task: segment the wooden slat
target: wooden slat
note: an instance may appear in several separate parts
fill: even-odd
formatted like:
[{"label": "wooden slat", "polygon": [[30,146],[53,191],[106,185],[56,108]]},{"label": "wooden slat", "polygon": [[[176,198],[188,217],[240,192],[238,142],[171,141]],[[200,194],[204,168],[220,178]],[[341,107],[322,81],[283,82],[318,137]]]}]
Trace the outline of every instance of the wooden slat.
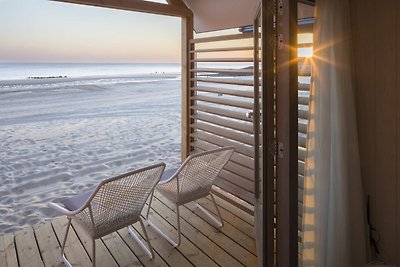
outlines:
[{"label": "wooden slat", "polygon": [[[135,239],[130,235],[126,229],[121,229],[116,232],[128,247],[135,255],[140,261],[143,266],[169,266],[167,262],[160,256],[157,250],[154,250],[155,257],[152,259],[150,259],[147,253],[145,253],[143,249]],[[150,240],[152,243],[159,240],[150,237]]]},{"label": "wooden slat", "polygon": [[[193,243],[183,234],[181,236],[181,244],[177,250],[181,255],[185,257],[189,264],[190,265],[202,267],[215,266],[219,266],[211,259]],[[172,211],[168,212],[169,208],[163,205],[154,197],[154,208],[156,212],[152,212],[151,216],[149,220],[158,228],[169,236],[173,236],[176,235],[176,229],[172,226],[177,224],[174,215]],[[182,262],[178,262],[179,258],[177,256],[175,261],[170,263],[170,266],[186,266],[188,263]],[[155,236],[160,234],[156,233],[152,227],[149,227],[149,232],[155,232]],[[159,212],[166,216],[168,217],[160,216]],[[175,254],[179,255],[178,253]],[[165,219],[168,218],[168,220]]]},{"label": "wooden slat", "polygon": [[253,70],[251,69],[232,69],[214,68],[195,68],[190,71],[197,73],[213,73],[224,74],[243,75],[253,75]]},{"label": "wooden slat", "polygon": [[18,262],[16,250],[14,240],[14,234],[10,233],[0,236],[0,266],[14,267],[18,267]]},{"label": "wooden slat", "polygon": [[302,43],[298,43],[298,46],[296,47],[301,48],[311,48],[313,47],[313,43],[311,42],[312,43],[308,42],[304,42]]},{"label": "wooden slat", "polygon": [[241,176],[231,172],[226,169],[222,169],[219,175],[219,179],[222,179],[226,181],[235,185],[236,186],[241,188],[247,192],[254,193],[254,182],[248,180]]},{"label": "wooden slat", "polygon": [[128,247],[124,241],[119,235],[119,234],[115,232],[113,233],[108,235],[101,238],[104,243],[104,244],[110,252],[115,260],[118,264],[118,266],[142,266],[142,265],[139,260],[134,254]]},{"label": "wooden slat", "polygon": [[166,0],[167,3],[171,5],[174,5],[186,7],[185,2],[184,4],[183,0]]},{"label": "wooden slat", "polygon": [[[78,238],[74,230],[70,229],[68,237],[65,248],[65,252],[66,256],[70,262],[73,266],[77,265],[78,266],[91,266],[92,264],[90,259],[84,248]],[[60,244],[64,239],[65,233],[67,226],[67,220],[64,216],[62,217],[58,217],[52,220],[52,225],[58,240],[59,240]]]},{"label": "wooden slat", "polygon": [[[162,237],[151,227],[147,226],[146,229],[149,237],[152,242],[153,247],[167,263],[170,266],[192,266],[193,264],[178,250],[173,247],[167,240]],[[141,225],[135,225],[135,228],[142,238],[144,237],[144,234],[140,226]],[[164,220],[164,224],[161,229],[165,232],[166,229],[164,227],[169,223]],[[167,232],[168,235],[172,233]],[[157,226],[161,226],[158,223]]]},{"label": "wooden slat", "polygon": [[298,177],[298,188],[302,190],[304,190],[304,176],[299,174]]},{"label": "wooden slat", "polygon": [[253,107],[253,104],[248,102],[241,101],[229,99],[226,99],[221,97],[217,97],[207,96],[198,95],[193,97],[192,96],[192,100],[208,102],[209,103],[211,103],[223,105],[240,108],[246,109],[250,109],[250,111]]},{"label": "wooden slat", "polygon": [[0,234],[0,266],[7,266],[7,261],[5,251],[5,247],[6,249],[4,242],[4,236],[1,236]]},{"label": "wooden slat", "polygon": [[311,61],[310,59],[300,58],[299,59],[300,63],[298,65],[298,76],[311,76],[312,70],[312,66]]},{"label": "wooden slat", "polygon": [[299,160],[305,161],[306,157],[306,148],[304,147],[299,146],[298,149],[298,156]]},{"label": "wooden slat", "polygon": [[307,33],[313,33],[314,25],[315,24],[305,24],[303,25],[298,25],[298,34]]},{"label": "wooden slat", "polygon": [[60,257],[61,249],[60,245],[54,232],[50,221],[39,224],[34,227],[36,238],[45,267],[46,266],[62,266],[63,264]]},{"label": "wooden slat", "polygon": [[249,51],[253,50],[253,47],[251,46],[244,46],[242,47],[226,47],[216,48],[200,49],[196,49],[191,51],[191,53],[202,53],[219,52],[223,52],[240,51]]},{"label": "wooden slat", "polygon": [[244,86],[254,86],[254,81],[252,80],[236,79],[218,78],[211,78],[201,77],[197,77],[193,79],[193,81],[198,82],[214,83],[223,84],[235,85]]},{"label": "wooden slat", "polygon": [[254,205],[254,194],[243,189],[244,188],[239,187],[236,185],[231,183],[226,180],[219,178],[217,178],[214,183],[214,185],[215,185],[226,191],[243,200],[249,203]]},{"label": "wooden slat", "polygon": [[[95,243],[96,249],[96,265],[99,266],[111,267],[113,266],[117,267],[118,265],[104,244],[99,238]],[[92,239],[84,232],[82,228],[73,221],[72,225],[81,242],[88,252],[88,254],[92,261],[93,261],[92,249]]]},{"label": "wooden slat", "polygon": [[194,62],[224,62],[228,63],[233,62],[253,62],[254,59],[252,58],[198,58],[191,60]]},{"label": "wooden slat", "polygon": [[[230,212],[224,208],[220,207],[219,204],[221,202],[216,200],[218,206],[221,213],[222,219],[223,217],[224,222],[228,222],[228,223],[242,232],[253,239],[255,239],[255,233],[254,224],[248,223],[247,221],[243,220],[240,218],[235,214]],[[199,200],[199,202],[202,206],[208,209],[213,215],[217,217],[218,216],[216,213],[214,205],[211,199],[209,198],[203,198]]]},{"label": "wooden slat", "polygon": [[[224,217],[225,225],[221,230],[215,228],[210,220],[192,204],[180,207],[181,217],[182,245],[175,249],[164,239],[150,227],[146,227],[155,250],[155,258],[151,260],[134,239],[128,235],[126,228],[121,229],[96,241],[104,244],[119,266],[219,266],[257,266],[255,253],[254,228],[254,221],[253,217],[238,210],[216,196],[217,203],[222,206],[221,212]],[[66,221],[65,217],[54,218],[51,222],[40,224],[34,227],[36,239],[39,247],[40,253],[46,266],[62,266],[60,259],[60,249],[59,244],[62,240],[66,229]],[[176,226],[175,212],[173,211],[174,205],[164,199],[160,202],[157,195],[153,202],[150,220],[173,237],[176,231],[172,226]],[[82,243],[77,236],[75,229],[71,228],[66,250],[67,256],[74,266],[92,266],[88,256],[91,251],[87,251],[82,247]],[[13,234],[0,235],[0,266],[37,266],[36,262],[32,261],[27,265],[18,263]],[[210,212],[214,212],[211,199],[199,200],[204,207],[210,208]],[[251,212],[253,207],[240,200],[236,201]],[[135,230],[142,239],[143,235],[139,225],[135,224]],[[107,264],[96,257],[98,266],[107,266]],[[229,196],[225,193],[220,193],[228,198],[235,199],[233,196]],[[14,257],[5,257],[6,253]],[[221,191],[214,186],[214,190]]]},{"label": "wooden slat", "polygon": [[[301,188],[299,184],[299,192],[298,199],[299,197],[298,202],[302,204],[304,203],[303,195],[304,193],[304,186],[301,186]],[[303,215],[301,214],[300,214],[301,216]]]},{"label": "wooden slat", "polygon": [[[230,160],[236,163],[251,169],[254,169],[254,160],[251,158],[243,155],[236,152],[234,152]],[[202,151],[214,149],[219,148],[220,146],[200,140],[196,140],[191,143],[191,144],[194,148],[199,149]]]},{"label": "wooden slat", "polygon": [[204,132],[198,131],[191,134],[192,138],[197,138],[201,140],[206,141],[213,144],[221,146],[231,146],[235,147],[235,151],[249,157],[253,157],[254,153],[253,148],[249,146],[236,142],[211,134]]},{"label": "wooden slat", "polygon": [[203,105],[204,104],[197,104],[190,107],[194,110],[206,112],[212,114],[226,117],[240,120],[250,122],[252,121],[252,119],[247,117],[245,113],[243,112],[228,110],[221,108]]},{"label": "wooden slat", "polygon": [[309,110],[308,105],[298,105],[298,114],[299,118],[303,119],[308,120],[309,114]]},{"label": "wooden slat", "polygon": [[[236,265],[240,264],[240,263],[220,247],[208,239],[206,235],[205,235],[185,220],[181,218],[182,245],[178,247],[179,250],[183,250],[182,253],[195,257],[201,255],[200,261],[198,266],[212,266],[219,265],[223,266]],[[150,220],[154,223],[161,229],[165,231],[172,236],[176,235],[176,230],[172,228],[169,224],[174,225],[177,225],[176,216],[175,212],[167,206],[156,197],[154,197],[152,205],[152,209],[150,213]],[[168,218],[168,222],[166,222],[161,218]],[[200,251],[196,251],[194,245],[200,249]],[[210,258],[203,256],[205,252]],[[169,225],[169,230],[164,226]]]},{"label": "wooden slat", "polygon": [[199,120],[210,123],[240,131],[251,134],[253,134],[253,127],[251,123],[236,121],[213,115],[210,115],[206,113],[198,112],[197,114],[192,116],[193,119]]},{"label": "wooden slat", "polygon": [[254,226],[255,225],[254,220],[254,206],[243,200],[216,186],[212,186],[212,193],[216,196],[215,200],[217,201],[218,205],[224,208],[244,220],[248,223]]},{"label": "wooden slat", "polygon": [[[248,180],[250,180],[253,184],[254,180],[254,170],[249,168],[244,167],[231,161],[230,161],[225,165],[224,170],[226,170],[239,175],[243,177]],[[250,188],[249,187],[250,191],[254,191],[254,188]]]},{"label": "wooden slat", "polygon": [[[256,266],[256,258],[251,251],[251,243],[254,242],[250,239],[247,239],[244,235],[239,232],[236,232],[237,236],[232,236],[231,232],[224,232],[223,229],[217,230],[215,228],[207,219],[201,219],[201,214],[195,213],[196,209],[191,205],[187,206],[188,205],[180,206],[180,217],[188,223],[197,229],[211,240],[220,247],[242,264],[246,266]],[[164,197],[156,193],[156,198],[157,198],[171,209],[174,209],[174,205],[166,200]],[[239,239],[243,240],[244,243],[248,244],[249,249],[246,248],[239,243]],[[182,266],[181,264],[176,266]]]},{"label": "wooden slat", "polygon": [[31,227],[28,227],[15,233],[15,244],[17,252],[19,265],[22,266],[45,266],[41,258],[33,230]]},{"label": "wooden slat", "polygon": [[305,105],[309,105],[309,92],[299,91],[298,92],[298,104]]},{"label": "wooden slat", "polygon": [[[252,265],[250,262],[254,260],[257,262],[256,253],[256,244],[254,238],[251,237],[245,234],[236,228],[227,221],[225,221],[224,225],[225,226],[219,229],[224,235],[230,238],[237,244],[246,250],[245,251],[244,256],[249,258],[249,264]],[[190,202],[184,205],[186,207],[205,221],[210,222],[209,218],[200,210],[196,207],[194,202]],[[246,263],[243,260],[242,263]]]},{"label": "wooden slat", "polygon": [[310,84],[304,83],[299,83],[299,91],[310,91]]},{"label": "wooden slat", "polygon": [[252,135],[245,133],[240,132],[226,128],[221,127],[206,123],[200,122],[198,122],[191,125],[192,129],[198,129],[204,131],[233,140],[249,145],[253,145],[254,143],[254,138]]},{"label": "wooden slat", "polygon": [[253,98],[255,96],[254,95],[253,91],[248,91],[231,89],[221,88],[210,87],[202,86],[197,86],[190,89],[203,92],[208,92],[212,93],[223,94],[241,97],[249,98]]},{"label": "wooden slat", "polygon": [[241,34],[225,35],[218,36],[199,38],[193,39],[189,42],[194,43],[204,43],[209,42],[228,41],[233,40],[246,39],[253,38],[253,33],[239,33]]},{"label": "wooden slat", "polygon": [[96,0],[52,0],[50,1],[64,2],[78,4],[101,7],[132,11],[163,15],[183,17],[192,15],[191,11],[184,6],[163,4],[154,2],[138,0],[104,0],[100,1]]},{"label": "wooden slat", "polygon": [[302,147],[306,148],[306,143],[307,135],[304,133],[299,133],[298,136],[298,145]]},{"label": "wooden slat", "polygon": [[190,60],[194,57],[189,52],[193,45],[190,44],[190,41],[193,37],[193,33],[194,31],[193,26],[194,22],[192,16],[181,18],[181,77],[181,143],[181,160],[186,159],[190,152],[189,148],[190,138],[190,125],[191,121],[190,116],[193,112],[191,106],[195,103],[190,99],[193,93],[193,92],[189,89],[195,85],[190,81],[195,75],[189,71],[194,68],[194,63]]},{"label": "wooden slat", "polygon": [[301,133],[307,134],[308,122],[308,120],[304,119],[298,119],[298,132]]},{"label": "wooden slat", "polygon": [[299,160],[298,163],[298,174],[299,174],[303,176],[305,175],[305,164],[304,162]]}]

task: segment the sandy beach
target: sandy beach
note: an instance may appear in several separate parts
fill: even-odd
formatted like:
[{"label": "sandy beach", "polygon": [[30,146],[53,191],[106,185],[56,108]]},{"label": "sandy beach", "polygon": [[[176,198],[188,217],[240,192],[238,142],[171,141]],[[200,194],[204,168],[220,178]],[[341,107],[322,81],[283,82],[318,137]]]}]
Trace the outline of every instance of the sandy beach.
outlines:
[{"label": "sandy beach", "polygon": [[58,197],[72,195],[82,190],[93,188],[101,179],[122,173],[126,171],[163,161],[170,167],[178,166],[180,161],[180,80],[176,75],[156,74],[124,77],[97,77],[70,79],[0,81],[0,233],[11,232],[29,225],[33,225],[58,214],[47,208],[47,201]]}]

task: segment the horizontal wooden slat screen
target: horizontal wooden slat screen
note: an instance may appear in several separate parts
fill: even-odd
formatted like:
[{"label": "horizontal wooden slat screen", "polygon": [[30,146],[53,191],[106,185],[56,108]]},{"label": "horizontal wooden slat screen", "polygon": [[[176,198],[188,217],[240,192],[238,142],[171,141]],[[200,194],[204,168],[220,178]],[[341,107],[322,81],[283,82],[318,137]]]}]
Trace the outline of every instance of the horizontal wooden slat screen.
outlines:
[{"label": "horizontal wooden slat screen", "polygon": [[[307,54],[310,55],[313,47],[312,36],[314,26],[312,19],[307,22],[300,23],[299,32],[299,46],[298,44],[300,61],[298,68],[299,75],[298,102],[298,178],[298,213],[299,253],[299,257],[301,257],[302,245],[303,247],[302,238],[303,211],[304,183],[306,152],[307,132],[309,117],[310,88],[312,68],[311,58],[300,54],[302,50],[307,49],[309,50]],[[300,36],[303,34],[309,35],[308,37]]]},{"label": "horizontal wooden slat screen", "polygon": [[230,161],[221,172],[215,183],[216,186],[241,200],[254,205],[254,134],[252,116],[254,105],[253,44],[253,33],[238,33],[240,34],[220,35],[191,39],[193,46],[190,52],[193,59],[194,66],[191,70],[192,75],[191,98],[191,122],[190,126],[191,148],[193,152],[202,151],[224,146],[235,146],[235,152]]},{"label": "horizontal wooden slat screen", "polygon": [[251,122],[252,120],[251,118],[247,117],[245,113],[237,111],[231,110],[226,110],[222,108],[218,108],[216,107],[198,104],[196,106],[196,104],[191,106],[191,110],[192,109],[196,111],[203,111],[211,114],[218,115],[234,119]]}]

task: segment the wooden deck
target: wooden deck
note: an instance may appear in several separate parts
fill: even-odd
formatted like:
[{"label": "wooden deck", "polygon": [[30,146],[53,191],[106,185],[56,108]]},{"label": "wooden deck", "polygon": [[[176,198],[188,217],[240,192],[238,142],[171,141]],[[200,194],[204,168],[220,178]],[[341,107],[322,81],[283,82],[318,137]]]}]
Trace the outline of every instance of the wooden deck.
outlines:
[{"label": "wooden deck", "polygon": [[[257,266],[254,224],[254,218],[224,201],[216,197],[217,202],[220,207],[225,224],[221,230],[214,228],[207,218],[191,203],[180,208],[181,217],[182,243],[178,248],[174,248],[164,239],[150,227],[146,226],[152,244],[155,251],[155,258],[151,261],[140,247],[128,234],[126,228],[102,238],[96,241],[96,260],[97,266],[172,266],[176,267],[185,266]],[[63,266],[60,257],[60,243],[64,235],[67,221],[65,217],[59,217],[46,222],[25,229],[12,234],[7,234],[0,236],[0,266]],[[67,239],[66,255],[74,266],[91,266],[91,241],[74,224]],[[150,220],[161,229],[173,237],[175,233],[174,227],[176,219],[172,205],[161,196],[157,194],[153,201]],[[213,207],[210,199],[203,199],[199,202],[213,212]],[[139,222],[133,226],[138,234],[143,237]]]}]

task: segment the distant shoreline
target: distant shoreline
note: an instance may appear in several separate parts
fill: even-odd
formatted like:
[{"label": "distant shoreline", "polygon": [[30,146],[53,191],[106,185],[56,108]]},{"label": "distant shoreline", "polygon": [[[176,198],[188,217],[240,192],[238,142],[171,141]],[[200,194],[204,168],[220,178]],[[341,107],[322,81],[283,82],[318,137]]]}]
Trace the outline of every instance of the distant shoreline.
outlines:
[{"label": "distant shoreline", "polygon": [[67,76],[34,76],[32,77],[27,77],[27,79],[50,79],[63,78],[67,78]]},{"label": "distant shoreline", "polygon": [[156,72],[152,73],[143,74],[121,75],[97,75],[89,76],[73,77],[69,77],[65,75],[51,76],[31,76],[24,79],[14,79],[0,80],[0,86],[8,86],[12,85],[14,86],[19,85],[40,84],[48,82],[51,83],[77,82],[82,81],[89,81],[93,80],[93,81],[101,79],[144,79],[148,78],[157,79],[171,79],[180,77],[181,73],[163,73]]}]

